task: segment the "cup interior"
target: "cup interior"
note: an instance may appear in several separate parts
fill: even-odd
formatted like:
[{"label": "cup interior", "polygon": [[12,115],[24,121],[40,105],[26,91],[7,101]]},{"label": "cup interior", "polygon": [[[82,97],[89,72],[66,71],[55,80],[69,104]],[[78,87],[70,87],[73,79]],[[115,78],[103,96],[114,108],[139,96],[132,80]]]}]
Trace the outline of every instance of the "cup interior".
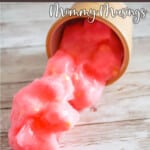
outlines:
[{"label": "cup interior", "polygon": [[[60,42],[62,37],[65,26],[66,26],[71,23],[76,22],[80,20],[82,20],[86,17],[82,16],[84,17],[75,17],[71,16],[73,17],[64,17],[64,18],[57,21],[52,27],[49,31],[47,36],[46,43],[46,49],[48,57],[49,57],[53,56],[55,52],[56,52],[59,47]],[[108,81],[107,84],[108,85],[112,83],[118,79],[124,72],[125,71],[128,64],[129,55],[129,51],[127,49],[127,45],[124,39],[117,29],[110,24],[108,22],[108,25],[105,21],[98,18],[98,19],[95,20],[101,21],[110,27],[116,34],[120,40],[123,46],[123,50],[124,56],[123,55],[122,65],[119,72],[118,71],[118,75]]]}]

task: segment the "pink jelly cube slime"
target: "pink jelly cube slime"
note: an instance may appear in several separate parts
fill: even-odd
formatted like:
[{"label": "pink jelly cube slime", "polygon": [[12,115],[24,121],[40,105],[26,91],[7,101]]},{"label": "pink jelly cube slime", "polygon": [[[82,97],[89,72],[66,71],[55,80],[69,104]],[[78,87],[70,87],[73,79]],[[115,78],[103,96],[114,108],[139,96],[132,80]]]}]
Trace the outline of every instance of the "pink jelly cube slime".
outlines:
[{"label": "pink jelly cube slime", "polygon": [[95,105],[96,101],[100,100],[100,98],[107,81],[116,76],[120,69],[123,58],[123,47],[117,35],[108,27],[104,24],[97,21],[90,23],[85,19],[83,20],[68,24],[65,28],[63,34],[59,48],[53,57],[49,59],[44,73],[42,77],[34,80],[34,81],[23,88],[14,96],[11,114],[11,126],[9,130],[9,143],[13,150],[59,150],[59,139],[62,133],[72,128],[79,120],[80,111]]}]

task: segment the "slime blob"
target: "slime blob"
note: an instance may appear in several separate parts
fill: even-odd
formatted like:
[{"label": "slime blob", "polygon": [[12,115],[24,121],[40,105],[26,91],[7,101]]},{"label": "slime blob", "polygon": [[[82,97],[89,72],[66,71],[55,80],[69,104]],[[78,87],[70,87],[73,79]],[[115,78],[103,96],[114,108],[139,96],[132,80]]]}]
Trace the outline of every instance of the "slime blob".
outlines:
[{"label": "slime blob", "polygon": [[11,126],[9,130],[9,143],[14,150],[59,150],[59,139],[62,133],[72,128],[79,120],[80,112],[86,108],[93,106],[100,98],[106,83],[109,80],[116,76],[120,69],[123,58],[123,48],[121,42],[112,30],[104,24],[97,21],[90,24],[86,19],[68,24],[64,29],[63,35],[58,49],[54,56],[49,59],[44,73],[42,77],[34,80],[34,81],[23,88],[14,96],[11,114]]}]

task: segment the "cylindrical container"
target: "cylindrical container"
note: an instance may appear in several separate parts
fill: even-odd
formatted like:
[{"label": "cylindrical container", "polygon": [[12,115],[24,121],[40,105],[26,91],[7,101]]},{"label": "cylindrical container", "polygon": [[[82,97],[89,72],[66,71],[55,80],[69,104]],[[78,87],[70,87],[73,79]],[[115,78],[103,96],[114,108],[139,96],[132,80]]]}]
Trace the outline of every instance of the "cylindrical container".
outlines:
[{"label": "cylindrical container", "polygon": [[[132,19],[131,17],[127,17],[123,18],[119,16],[113,17],[109,14],[107,17],[105,14],[107,10],[107,14],[108,13],[107,9],[113,8],[110,10],[120,10],[126,7],[124,4],[125,3],[118,3],[110,2],[112,3],[93,2],[83,2],[79,3],[80,2],[76,3],[72,6],[72,9],[77,9],[75,10],[79,11],[82,9],[86,9],[87,11],[91,9],[98,10],[100,10],[100,7],[103,7],[104,15],[102,16],[99,12],[96,16],[96,20],[102,22],[111,28],[117,35],[120,39],[122,43],[124,52],[124,56],[121,68],[120,69],[120,70],[116,76],[108,81],[107,84],[108,85],[119,79],[122,76],[126,69],[128,65],[131,53],[132,41]],[[75,19],[80,19],[88,17],[86,16],[66,16],[57,20],[54,24],[50,29],[47,35],[46,44],[46,49],[48,57],[51,57],[55,52],[59,46],[64,27],[69,22]]]}]

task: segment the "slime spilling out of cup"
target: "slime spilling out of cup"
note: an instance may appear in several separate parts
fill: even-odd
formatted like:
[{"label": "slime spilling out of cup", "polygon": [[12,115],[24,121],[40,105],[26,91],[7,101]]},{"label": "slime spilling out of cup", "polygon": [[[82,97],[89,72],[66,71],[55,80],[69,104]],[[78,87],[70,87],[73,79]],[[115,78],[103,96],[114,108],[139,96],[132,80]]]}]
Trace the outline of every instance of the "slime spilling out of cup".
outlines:
[{"label": "slime spilling out of cup", "polygon": [[42,77],[34,80],[34,81],[22,89],[14,96],[13,105],[11,113],[11,127],[9,131],[9,143],[14,150],[58,150],[59,148],[58,141],[62,133],[72,128],[79,120],[79,112],[94,105],[96,101],[100,100],[101,95],[107,81],[118,74],[123,60],[123,47],[117,35],[108,27],[104,24],[97,21],[90,23],[85,19],[68,24],[65,26],[59,48],[54,56],[49,59],[44,73]]}]

